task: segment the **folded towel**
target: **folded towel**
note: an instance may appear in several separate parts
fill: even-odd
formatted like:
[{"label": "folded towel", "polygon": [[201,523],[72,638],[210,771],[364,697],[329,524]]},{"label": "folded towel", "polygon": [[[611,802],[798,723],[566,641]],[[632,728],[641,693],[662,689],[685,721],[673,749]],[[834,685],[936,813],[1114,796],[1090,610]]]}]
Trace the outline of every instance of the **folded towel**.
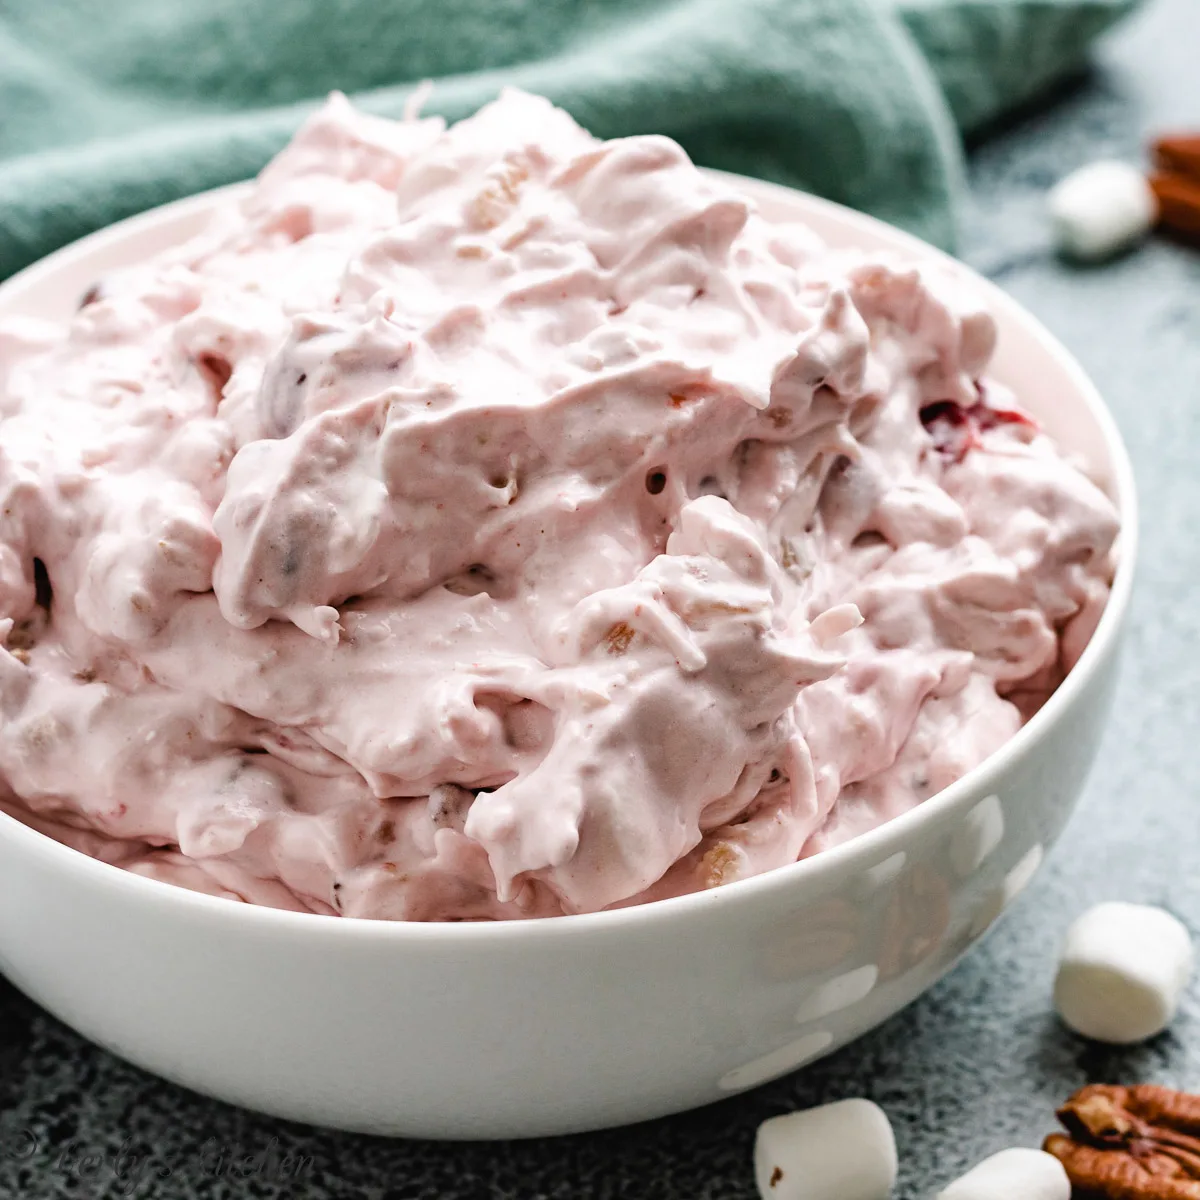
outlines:
[{"label": "folded towel", "polygon": [[601,137],[659,131],[680,140],[698,162],[793,184],[869,211],[943,245],[952,245],[962,172],[961,133],[977,128],[1079,65],[1096,35],[1133,6],[1136,0],[119,0],[6,0],[0,17],[0,278],[91,229],[173,198],[252,175],[284,142],[311,106],[332,89],[345,90],[370,111],[397,116],[417,81],[436,84],[426,110],[461,118],[509,83],[549,96]]}]

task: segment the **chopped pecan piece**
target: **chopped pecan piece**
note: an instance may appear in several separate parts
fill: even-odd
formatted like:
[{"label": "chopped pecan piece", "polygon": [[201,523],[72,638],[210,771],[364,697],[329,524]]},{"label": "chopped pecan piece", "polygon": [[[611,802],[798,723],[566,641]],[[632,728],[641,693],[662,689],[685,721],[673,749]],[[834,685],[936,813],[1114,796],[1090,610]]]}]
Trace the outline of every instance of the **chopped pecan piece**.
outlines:
[{"label": "chopped pecan piece", "polygon": [[1089,1085],[1073,1095],[1057,1113],[1068,1133],[1050,1135],[1043,1148],[1063,1162],[1078,1200],[1200,1200],[1200,1097],[1154,1085],[1119,1086]]},{"label": "chopped pecan piece", "polygon": [[635,636],[635,631],[627,623],[621,622],[611,627],[604,637],[604,641],[610,654],[615,655],[623,654],[627,651]]}]

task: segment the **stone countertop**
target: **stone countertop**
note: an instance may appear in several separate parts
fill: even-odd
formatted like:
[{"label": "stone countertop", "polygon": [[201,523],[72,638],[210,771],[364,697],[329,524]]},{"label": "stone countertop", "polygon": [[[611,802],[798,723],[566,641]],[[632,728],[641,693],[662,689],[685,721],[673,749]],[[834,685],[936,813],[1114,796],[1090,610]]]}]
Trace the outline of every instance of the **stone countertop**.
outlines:
[{"label": "stone countertop", "polygon": [[874,1033],[798,1074],[698,1112],[617,1131],[538,1142],[464,1145],[376,1140],[289,1125],[242,1112],[163,1083],[85,1043],[0,981],[0,1200],[101,1200],[121,1196],[174,1200],[363,1198],[367,1200],[613,1198],[735,1200],[755,1195],[749,1155],[757,1123],[782,1111],[858,1094],[875,1098],[895,1123],[901,1160],[898,1200],[921,1200],[982,1156],[1012,1144],[1036,1145],[1054,1126],[1054,1105],[1083,1082],[1153,1080],[1200,1090],[1200,982],[1171,1030],[1140,1049],[1111,1050],[1076,1039],[1057,1024],[1048,1004],[1058,940],[1068,920],[1089,903],[1111,897],[1164,904],[1200,933],[1200,758],[1196,725],[1200,694],[1200,473],[1200,254],[1159,242],[1102,269],[1072,269],[1054,261],[1042,218],[1043,191],[1066,170],[1099,156],[1137,156],[1149,131],[1200,126],[1200,6],[1193,0],[1155,0],[1105,44],[1096,71],[1049,106],[1007,127],[974,152],[971,169],[975,200],[964,249],[967,260],[1011,291],[1077,354],[1103,390],[1129,443],[1141,487],[1143,548],[1134,615],[1115,716],[1084,801],[1043,873],[993,935],[937,987]]}]

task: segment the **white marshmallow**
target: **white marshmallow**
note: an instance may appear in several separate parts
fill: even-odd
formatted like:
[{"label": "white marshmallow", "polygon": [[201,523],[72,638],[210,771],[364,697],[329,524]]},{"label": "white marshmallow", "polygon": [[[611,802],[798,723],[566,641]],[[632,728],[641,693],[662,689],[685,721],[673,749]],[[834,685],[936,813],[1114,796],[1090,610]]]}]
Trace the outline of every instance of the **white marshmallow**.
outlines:
[{"label": "white marshmallow", "polygon": [[1158,215],[1157,200],[1144,174],[1132,165],[1117,161],[1100,161],[1081,168],[1061,180],[1048,194],[1048,207],[1060,250],[1073,258],[1096,261],[1112,256],[1144,236],[1156,222]]},{"label": "white marshmallow", "polygon": [[1162,1032],[1174,1016],[1193,967],[1194,951],[1189,932],[1174,916],[1158,908],[1111,901],[1091,908],[1072,924],[1066,936],[1054,989],[1055,1007],[1068,1026],[1088,1038],[1115,1044],[1131,1044]]},{"label": "white marshmallow", "polygon": [[898,1166],[894,1135],[887,1117],[879,1107],[866,1099],[850,1099],[773,1118],[759,1126],[754,1153],[755,1178],[763,1200],[885,1200],[894,1185]]},{"label": "white marshmallow", "polygon": [[1039,1150],[1012,1147],[984,1160],[939,1193],[937,1200],[1049,1200],[1071,1200],[1071,1184],[1063,1165],[1056,1157]]}]

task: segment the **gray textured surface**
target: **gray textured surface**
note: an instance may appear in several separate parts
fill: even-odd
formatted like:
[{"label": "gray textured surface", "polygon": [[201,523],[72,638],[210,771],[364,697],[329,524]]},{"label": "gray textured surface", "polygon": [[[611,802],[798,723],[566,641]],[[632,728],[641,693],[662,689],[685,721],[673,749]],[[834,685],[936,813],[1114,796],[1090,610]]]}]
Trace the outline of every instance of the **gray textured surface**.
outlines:
[{"label": "gray textured surface", "polygon": [[1200,254],[1157,243],[1103,270],[1071,270],[1050,257],[1039,215],[1043,189],[1066,169],[1102,154],[1136,155],[1147,131],[1200,125],[1200,78],[1195,69],[1200,13],[1196,0],[1158,0],[1105,47],[1100,70],[1057,104],[989,141],[972,162],[978,205],[966,257],[1010,289],[1077,353],[1107,395],[1132,450],[1142,491],[1144,543],[1133,629],[1116,716],[1085,801],[1044,873],[994,935],[937,988],[874,1034],[801,1074],[700,1112],[625,1130],[538,1143],[463,1146],[385,1142],[282,1125],[182,1092],[91,1048],[0,982],[0,1200],[103,1200],[117,1196],[217,1200],[227,1197],[365,1198],[369,1200],[606,1197],[702,1200],[753,1196],[749,1151],[757,1122],[789,1108],[863,1093],[884,1105],[896,1127],[902,1161],[898,1198],[917,1200],[985,1154],[1010,1144],[1036,1144],[1052,1126],[1054,1103],[1084,1081],[1151,1079],[1200,1090],[1200,983],[1173,1030],[1143,1048],[1120,1052],[1090,1046],[1059,1028],[1047,1004],[1057,940],[1067,919],[1092,901],[1113,897],[1163,903],[1200,933],[1200,762],[1196,724],[1200,678],[1200,536],[1200,475]]}]

